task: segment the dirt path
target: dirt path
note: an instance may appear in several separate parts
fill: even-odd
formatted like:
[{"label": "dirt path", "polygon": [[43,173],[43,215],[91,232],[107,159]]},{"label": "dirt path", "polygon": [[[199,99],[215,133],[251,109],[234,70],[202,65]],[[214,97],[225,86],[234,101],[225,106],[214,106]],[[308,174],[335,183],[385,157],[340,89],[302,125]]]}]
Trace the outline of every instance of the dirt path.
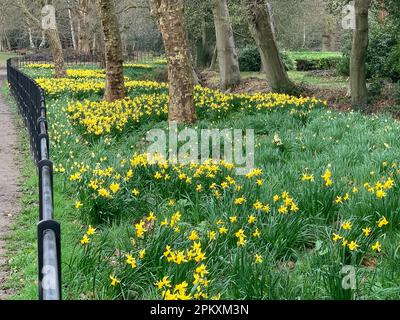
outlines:
[{"label": "dirt path", "polygon": [[[0,93],[0,300],[8,298],[6,297],[12,292],[3,286],[9,272],[7,265],[5,242],[5,238],[7,234],[14,215],[19,212],[20,182],[19,158],[18,139],[17,131],[14,125],[13,116]],[[6,81],[6,71],[0,68],[0,89],[2,85],[2,81]]]}]

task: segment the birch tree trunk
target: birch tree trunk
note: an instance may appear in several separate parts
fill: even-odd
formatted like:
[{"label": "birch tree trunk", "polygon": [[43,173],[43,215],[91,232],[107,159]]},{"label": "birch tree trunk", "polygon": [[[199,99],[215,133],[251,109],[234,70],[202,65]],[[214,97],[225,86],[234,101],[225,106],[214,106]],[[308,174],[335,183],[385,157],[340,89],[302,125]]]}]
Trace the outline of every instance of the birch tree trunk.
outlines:
[{"label": "birch tree trunk", "polygon": [[366,81],[366,60],[369,40],[368,37],[369,30],[368,21],[368,13],[371,1],[372,0],[355,0],[356,27],[353,33],[353,39],[351,56],[350,67],[350,81],[351,99],[353,108],[357,110],[365,110],[368,102],[368,93]]},{"label": "birch tree trunk", "polygon": [[100,18],[102,23],[105,45],[106,67],[106,78],[105,101],[112,102],[116,100],[125,98],[125,91],[123,69],[123,61],[122,50],[121,35],[113,1],[105,0],[97,0],[98,7],[100,12]]},{"label": "birch tree trunk", "polygon": [[266,73],[266,77],[273,91],[284,93],[293,93],[295,86],[289,79],[283,63],[280,57],[279,52],[271,26],[271,19],[265,0],[242,0],[247,12],[248,20],[250,31],[262,56],[263,67]]},{"label": "birch tree trunk", "polygon": [[41,41],[39,45],[39,49],[41,49],[45,47],[46,45],[46,36],[45,31],[42,31]]},{"label": "birch tree trunk", "polygon": [[150,0],[151,9],[152,13],[157,19],[164,43],[165,51],[168,62],[169,93],[170,97],[168,116],[169,122],[188,123],[192,123],[196,121],[196,116],[194,106],[194,77],[192,64],[190,57],[189,47],[184,22],[184,0]]},{"label": "birch tree trunk", "polygon": [[221,86],[224,91],[240,83],[241,79],[240,70],[238,60],[230,18],[227,0],[212,0],[212,3],[216,36],[217,47]]},{"label": "birch tree trunk", "polygon": [[31,27],[28,27],[28,32],[30,47],[32,49],[36,49],[36,46],[33,40],[32,29]]},{"label": "birch tree trunk", "polygon": [[71,8],[68,8],[68,12],[69,20],[70,24],[71,36],[73,47],[74,50],[77,50],[77,46],[76,42],[75,33],[74,25],[72,17],[72,12]]}]

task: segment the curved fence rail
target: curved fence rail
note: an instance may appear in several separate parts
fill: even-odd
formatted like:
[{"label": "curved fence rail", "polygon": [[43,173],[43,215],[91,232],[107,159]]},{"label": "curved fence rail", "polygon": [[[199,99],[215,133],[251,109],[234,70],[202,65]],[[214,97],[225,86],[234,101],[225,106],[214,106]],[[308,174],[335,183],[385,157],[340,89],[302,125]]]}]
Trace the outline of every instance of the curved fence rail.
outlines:
[{"label": "curved fence rail", "polygon": [[7,72],[10,89],[18,104],[19,112],[22,116],[26,127],[29,133],[31,150],[38,169],[39,183],[39,222],[37,227],[38,233],[38,278],[39,300],[61,300],[61,266],[60,235],[60,224],[53,219],[53,166],[49,156],[49,140],[47,120],[45,98],[43,90],[37,85],[35,81],[22,73],[18,68],[20,62],[18,58],[12,58],[7,61]]}]

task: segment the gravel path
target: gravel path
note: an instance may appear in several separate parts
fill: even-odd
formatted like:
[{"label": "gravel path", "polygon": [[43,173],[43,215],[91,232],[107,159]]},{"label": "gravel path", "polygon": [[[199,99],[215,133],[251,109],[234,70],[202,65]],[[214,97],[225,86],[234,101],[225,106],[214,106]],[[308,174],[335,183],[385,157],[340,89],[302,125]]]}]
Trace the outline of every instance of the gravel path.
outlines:
[{"label": "gravel path", "polygon": [[[19,203],[20,193],[20,186],[21,176],[19,168],[19,159],[18,136],[14,122],[13,115],[9,109],[0,93],[0,300],[6,299],[11,291],[4,287],[4,283],[9,273],[7,265],[5,238],[7,234],[14,215],[20,211]],[[0,68],[0,89],[3,81],[6,81],[6,71]]]}]

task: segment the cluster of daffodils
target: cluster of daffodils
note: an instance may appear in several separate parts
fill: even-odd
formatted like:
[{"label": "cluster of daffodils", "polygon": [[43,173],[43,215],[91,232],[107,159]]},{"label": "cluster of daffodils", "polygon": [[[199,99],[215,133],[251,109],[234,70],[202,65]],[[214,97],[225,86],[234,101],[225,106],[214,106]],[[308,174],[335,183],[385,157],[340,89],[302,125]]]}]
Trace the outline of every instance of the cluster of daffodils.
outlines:
[{"label": "cluster of daffodils", "polygon": [[[90,237],[94,235],[96,233],[96,229],[89,225],[89,226],[86,232],[83,236],[81,240],[80,239],[80,244],[84,246],[88,245],[90,243],[91,239]],[[77,201],[75,206],[79,209],[81,206],[82,205],[81,202]]]},{"label": "cluster of daffodils", "polygon": [[[135,97],[111,103],[103,102],[95,102],[87,100],[70,103],[67,109],[68,116],[74,125],[81,126],[89,134],[93,134],[98,136],[112,132],[122,132],[126,125],[137,124],[149,117],[164,121],[168,111],[169,97],[166,91],[166,84],[148,81],[130,81],[125,83],[129,92],[135,92]],[[270,110],[284,107],[293,108],[304,108],[308,109],[318,105],[319,101],[307,98],[295,98],[284,95],[268,94],[262,100],[266,105],[260,106],[252,100],[255,98],[251,95],[240,95],[240,100],[234,95],[224,93],[199,86],[195,87],[194,104],[199,117],[214,116],[221,117],[228,112],[243,109],[249,110],[256,109]],[[105,85],[96,81],[94,87],[88,86],[86,81],[78,81],[74,84],[70,81],[58,80],[60,85],[39,78],[38,83],[50,94],[66,90],[67,85],[72,85],[71,91],[76,92],[83,88],[93,93]]]},{"label": "cluster of daffodils", "polygon": [[54,69],[54,64],[44,63],[30,63],[26,65],[23,67],[30,69]]},{"label": "cluster of daffodils", "polygon": [[390,177],[386,179],[382,179],[382,181],[379,181],[374,184],[368,183],[367,181],[364,185],[364,188],[369,192],[373,194],[379,199],[385,198],[387,196],[387,192],[393,188],[395,184],[394,180]]},{"label": "cluster of daffodils", "polygon": [[241,107],[242,110],[248,110],[250,109],[256,111],[268,110],[272,109],[274,110],[278,108],[288,108],[293,112],[298,109],[305,111],[311,110],[315,107],[321,105],[327,105],[327,102],[319,100],[313,97],[296,97],[284,94],[270,93],[257,93],[252,95],[246,94],[242,94],[234,95],[235,98],[244,102]]},{"label": "cluster of daffodils", "polygon": [[153,67],[151,65],[147,64],[131,63],[125,63],[122,65],[126,68],[144,69],[152,69]]},{"label": "cluster of daffodils", "polygon": [[[116,211],[121,214],[121,208],[125,207],[130,213],[139,211],[142,206],[135,203],[146,197],[146,191],[162,184],[165,204],[153,211],[148,212],[134,222],[130,230],[131,243],[136,247],[131,250],[116,248],[119,263],[113,261],[109,276],[109,287],[129,286],[135,277],[152,279],[148,272],[160,264],[165,272],[154,284],[158,290],[160,298],[171,300],[204,299],[218,299],[222,296],[213,285],[215,277],[208,267],[209,261],[212,267],[212,258],[216,249],[224,251],[224,255],[231,257],[239,250],[243,250],[244,258],[249,260],[252,267],[262,266],[267,254],[259,250],[266,242],[270,219],[275,220],[274,216],[284,217],[291,212],[300,211],[296,201],[287,190],[272,197],[256,196],[265,185],[265,176],[262,170],[258,168],[251,170],[246,176],[238,177],[233,174],[234,165],[223,161],[219,162],[209,160],[202,164],[193,163],[185,165],[174,164],[160,158],[156,160],[144,153],[127,159],[120,158],[118,165],[108,165],[106,157],[100,158],[98,163],[93,166],[88,163],[75,163],[66,169],[65,174],[80,193],[79,208],[93,214],[90,208],[99,208],[103,211],[109,211],[112,206],[117,204],[121,205]],[[193,224],[184,207],[179,206],[180,199],[172,199],[167,189],[192,198],[204,196],[220,201],[224,200],[230,210],[224,213],[214,221],[207,219],[202,227]],[[164,249],[157,259],[153,258],[141,263],[147,254],[153,254],[155,245]],[[87,246],[91,243],[81,244]]]},{"label": "cluster of daffodils", "polygon": [[[221,298],[221,294],[216,294],[215,289],[210,286],[213,280],[206,264],[209,259],[208,253],[213,251],[213,246],[221,246],[217,243],[223,243],[227,252],[232,249],[228,243],[235,243],[230,240],[235,239],[238,248],[245,247],[250,241],[254,247],[254,242],[261,240],[261,233],[256,221],[262,219],[253,214],[244,217],[234,216],[226,217],[217,221],[206,230],[199,231],[183,220],[181,211],[176,211],[170,215],[157,214],[151,212],[133,225],[131,244],[134,246],[138,245],[142,247],[136,249],[135,253],[119,254],[124,260],[119,269],[115,267],[110,277],[110,286],[127,285],[130,274],[127,270],[138,272],[145,272],[152,263],[160,263],[156,261],[147,261],[146,268],[139,269],[140,262],[145,257],[147,250],[152,251],[152,245],[156,244],[154,236],[158,236],[164,239],[172,234],[175,239],[173,244],[167,244],[162,254],[161,263],[166,266],[170,265],[168,275],[163,276],[160,280],[154,283],[162,298],[166,300],[194,300],[210,299],[217,300]],[[254,265],[261,265],[265,259],[257,250],[250,255]],[[177,205],[174,201],[170,201],[171,206]],[[177,279],[176,284],[173,286],[173,279]]]},{"label": "cluster of daffodils", "polygon": [[353,224],[350,220],[346,220],[341,223],[340,231],[332,234],[332,238],[333,242],[340,244],[343,248],[347,249],[352,252],[356,252],[360,250],[366,252],[369,250],[377,253],[381,252],[382,248],[382,244],[377,238],[382,235],[382,231],[389,223],[386,217],[382,216],[376,223],[375,225],[361,227],[360,230],[353,230]]},{"label": "cluster of daffodils", "polygon": [[110,134],[112,131],[117,132],[122,132],[127,124],[136,124],[141,122],[146,118],[155,117],[161,119],[166,116],[168,107],[168,95],[151,95],[143,94],[131,99],[121,100],[111,103],[105,101],[93,102],[88,100],[81,102],[72,103],[67,108],[68,117],[72,124],[83,128],[84,132],[88,134],[93,134],[97,136],[104,134]]},{"label": "cluster of daffodils", "polygon": [[[208,291],[203,288],[207,289],[209,282],[206,277],[208,273],[207,267],[203,263],[195,268],[193,275],[193,279],[191,287],[189,291],[189,284],[187,281],[183,281],[182,283],[172,286],[171,282],[168,276],[164,276],[161,280],[155,283],[156,288],[161,291],[161,295],[164,300],[191,300],[195,299],[197,300],[206,299],[210,298],[207,292]],[[216,295],[211,298],[213,300],[219,300],[220,295]]]},{"label": "cluster of daffodils", "polygon": [[332,179],[331,181],[332,175],[332,173],[329,168],[328,168],[322,176],[322,178],[324,181],[324,183],[326,187],[330,187],[333,183]]},{"label": "cluster of daffodils", "polygon": [[[233,178],[235,166],[222,160],[217,162],[210,159],[202,163],[177,164],[148,154],[138,154],[129,159],[121,159],[118,166],[106,166],[104,158],[96,163],[75,163],[68,168],[67,172],[70,182],[77,185],[81,191],[82,198],[97,200],[117,198],[126,195],[138,201],[146,188],[152,185],[156,188],[165,188],[173,192],[174,188],[197,195],[210,194],[217,199],[232,197],[232,203],[239,207],[247,203],[246,198],[240,194],[243,190],[243,184]],[[260,188],[263,184],[263,180],[260,176],[261,170],[255,169],[245,178],[256,188]],[[291,211],[296,210],[296,204],[288,195],[284,195],[283,199]],[[261,204],[261,209],[266,210],[266,204]]]},{"label": "cluster of daffodils", "polygon": [[[77,98],[81,98],[88,97],[93,94],[101,95],[104,91],[105,88],[104,75],[101,75],[95,78],[89,79],[82,77],[60,78],[56,79],[48,78],[36,78],[35,80],[38,84],[45,92],[48,96],[58,96],[62,94],[69,94]],[[133,91],[140,93],[150,93],[159,92],[166,89],[166,85],[165,84],[149,81],[126,81],[125,85],[128,92]],[[73,74],[82,72],[85,70],[74,70]],[[88,70],[88,76],[94,71]]]},{"label": "cluster of daffodils", "polygon": [[68,93],[79,97],[79,95],[84,94],[92,94],[99,93],[104,91],[104,80],[97,81],[97,80],[74,79],[66,78],[50,79],[52,78],[36,78],[35,80],[40,87],[44,90],[47,95],[54,96],[58,96],[64,93]]},{"label": "cluster of daffodils", "polygon": [[99,78],[104,79],[105,77],[105,72],[104,70],[86,69],[67,69],[66,72],[68,77],[71,78]]},{"label": "cluster of daffodils", "polygon": [[277,195],[274,196],[273,199],[274,202],[278,202],[278,204],[280,200],[281,202],[279,205],[278,211],[281,215],[282,214],[294,213],[300,210],[295,200],[291,197],[287,191],[283,192],[281,196]]},{"label": "cluster of daffodils", "polygon": [[155,61],[152,63],[156,64],[163,65],[167,64],[167,59],[163,58],[165,59],[162,58],[160,59],[153,60]]}]

